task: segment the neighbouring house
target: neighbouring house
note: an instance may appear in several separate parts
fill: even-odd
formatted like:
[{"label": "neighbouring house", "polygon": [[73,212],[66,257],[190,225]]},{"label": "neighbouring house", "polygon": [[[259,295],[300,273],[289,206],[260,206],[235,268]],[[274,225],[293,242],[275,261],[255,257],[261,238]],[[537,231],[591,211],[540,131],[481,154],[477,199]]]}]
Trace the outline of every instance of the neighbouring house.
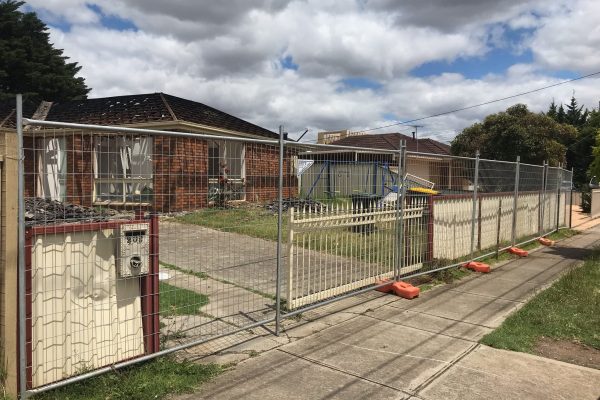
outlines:
[{"label": "neighbouring house", "polygon": [[[188,137],[119,133],[119,127],[132,127],[242,138],[278,140],[278,134],[201,103],[162,93],[143,94],[87,99],[58,103],[24,104],[24,117],[40,120],[108,126],[115,127],[114,132],[57,128],[26,127],[24,134],[26,197],[44,197],[88,206],[139,207],[162,212],[191,210],[206,207],[226,191],[228,201],[268,201],[276,198],[278,181],[278,147],[270,144]],[[294,196],[297,191],[297,181],[292,170],[294,157],[289,153],[284,158],[285,185],[284,196]],[[16,120],[13,101],[11,105],[0,105],[0,129],[15,129]]]},{"label": "neighbouring house", "polygon": [[395,186],[398,172],[398,156],[401,140],[405,141],[408,153],[407,162],[407,172],[416,180],[421,180],[426,185],[432,185],[439,190],[463,190],[468,184],[461,175],[464,175],[464,165],[450,157],[450,146],[430,138],[418,139],[399,133],[369,134],[353,134],[347,133],[340,139],[329,142],[333,146],[355,147],[353,150],[333,147],[329,149],[304,152],[300,154],[300,186],[303,193],[315,197],[340,195],[345,196],[358,192],[385,195]]}]

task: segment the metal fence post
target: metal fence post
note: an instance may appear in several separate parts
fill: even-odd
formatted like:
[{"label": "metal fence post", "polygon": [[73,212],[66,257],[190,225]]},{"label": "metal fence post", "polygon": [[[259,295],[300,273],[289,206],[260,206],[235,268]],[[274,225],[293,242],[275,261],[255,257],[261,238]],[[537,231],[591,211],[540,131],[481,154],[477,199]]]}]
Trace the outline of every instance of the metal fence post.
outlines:
[{"label": "metal fence post", "polygon": [[560,220],[560,200],[561,196],[562,178],[563,174],[562,172],[562,168],[561,164],[559,164],[556,175],[557,183],[557,194],[556,215],[556,231],[560,230],[559,229],[560,223],[559,218]]},{"label": "metal fence post", "polygon": [[516,163],[515,179],[514,188],[513,208],[512,227],[511,242],[513,246],[516,244],[516,230],[517,214],[518,198],[519,192],[520,170],[520,156],[517,156]]},{"label": "metal fence post", "polygon": [[544,161],[543,168],[542,191],[540,199],[541,203],[540,205],[541,211],[541,216],[539,230],[539,236],[542,236],[544,234],[545,220],[545,206],[546,190],[548,171],[548,165],[546,161]]},{"label": "metal fence post", "polygon": [[275,332],[278,337],[280,333],[281,317],[281,284],[282,262],[282,234],[283,194],[283,171],[284,149],[284,139],[283,126],[279,125],[279,165],[278,172],[279,170],[278,191],[278,221],[277,230],[276,279],[276,305]]},{"label": "metal fence post", "polygon": [[542,225],[540,229],[540,236],[544,235],[545,232],[546,234],[546,191],[548,188],[548,161],[544,161],[544,178],[542,181]]},{"label": "metal fence post", "polygon": [[476,214],[478,195],[478,185],[479,165],[480,153],[478,149],[476,153],[475,164],[474,179],[473,183],[474,187],[473,192],[472,217],[471,224],[471,238],[470,259],[472,260],[474,259],[475,239],[475,232]]},{"label": "metal fence post", "polygon": [[399,151],[398,183],[401,184],[398,188],[398,194],[399,200],[397,203],[397,250],[396,252],[398,259],[396,263],[396,280],[400,279],[401,272],[404,262],[404,242],[405,238],[404,231],[404,210],[406,202],[406,184],[405,180],[406,170],[406,141],[401,139]]},{"label": "metal fence post", "polygon": [[570,230],[572,227],[572,220],[573,200],[573,177],[574,169],[572,166],[569,184],[570,189],[569,210],[569,222],[568,226]]},{"label": "metal fence post", "polygon": [[26,369],[27,365],[26,344],[26,305],[25,282],[25,247],[24,188],[24,161],[23,138],[23,110],[22,95],[18,94],[16,98],[16,125],[17,129],[18,157],[18,292],[19,308],[18,313],[19,319],[18,323],[19,329],[19,390],[21,399],[27,399],[27,388]]}]

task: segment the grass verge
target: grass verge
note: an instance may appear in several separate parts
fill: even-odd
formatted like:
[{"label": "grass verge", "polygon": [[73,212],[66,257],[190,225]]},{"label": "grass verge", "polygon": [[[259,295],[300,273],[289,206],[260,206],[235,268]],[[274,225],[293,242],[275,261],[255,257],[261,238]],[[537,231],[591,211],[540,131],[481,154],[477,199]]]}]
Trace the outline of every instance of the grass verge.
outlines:
[{"label": "grass verge", "polygon": [[171,394],[189,393],[221,372],[223,368],[215,364],[204,365],[187,362],[179,362],[170,357],[162,357],[155,360],[139,365],[108,373],[32,397],[37,400],[133,400],[162,399]]},{"label": "grass verge", "polygon": [[[461,279],[472,274],[470,270],[464,268],[457,267],[430,273],[413,278],[406,279],[412,284],[420,287],[422,292],[429,290],[436,286],[443,284],[449,284]],[[499,253],[497,258],[494,254],[478,260],[479,261],[491,265],[520,258],[512,253],[505,251]],[[578,231],[569,229],[563,229],[557,232],[554,232],[546,236],[548,238],[552,240],[558,241],[572,237],[578,234]],[[529,251],[542,246],[538,241],[533,241],[519,248]],[[447,265],[458,261],[444,260],[440,265]],[[490,251],[490,249],[475,253],[475,257]],[[464,262],[468,261],[468,257],[464,257]]]},{"label": "grass verge", "polygon": [[531,352],[537,340],[543,337],[566,340],[585,344],[600,350],[600,312],[600,248],[596,248],[592,255],[583,265],[568,272],[549,288],[536,296],[518,311],[505,320],[499,328],[484,337],[480,342],[493,347],[524,352]]},{"label": "grass verge", "polygon": [[[499,262],[520,258],[512,253],[505,251],[500,253],[497,258],[494,254],[489,256],[479,260],[480,261],[492,265]],[[578,234],[579,232],[575,230],[569,229],[562,229],[558,231],[545,236],[547,239],[558,241],[572,237]],[[524,250],[529,251],[537,248],[543,246],[536,240],[523,245],[518,247]],[[503,247],[509,244],[504,244]]]},{"label": "grass verge", "polygon": [[209,303],[209,299],[208,296],[203,294],[171,285],[164,282],[159,282],[159,301],[160,313],[162,317],[178,315],[201,315],[200,307],[201,307]]}]

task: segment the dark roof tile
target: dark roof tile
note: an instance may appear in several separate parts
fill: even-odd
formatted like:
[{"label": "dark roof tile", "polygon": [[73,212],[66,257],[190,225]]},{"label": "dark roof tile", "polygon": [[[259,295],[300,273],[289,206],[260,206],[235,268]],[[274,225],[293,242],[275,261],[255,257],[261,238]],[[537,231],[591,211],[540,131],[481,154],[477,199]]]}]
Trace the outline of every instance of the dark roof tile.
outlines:
[{"label": "dark roof tile", "polygon": [[409,151],[445,155],[450,155],[450,146],[435,140],[427,138],[423,139],[413,139],[412,137],[399,133],[386,133],[382,134],[370,134],[350,136],[343,138],[332,143],[336,145],[360,147],[390,150],[398,150],[400,146],[400,141],[405,139],[408,152]]},{"label": "dark roof tile", "polygon": [[184,121],[226,129],[234,131],[269,137],[279,137],[276,133],[211,107],[200,103],[166,94],[162,94],[177,118]]},{"label": "dark roof tile", "polygon": [[201,103],[161,93],[144,94],[88,99],[54,104],[45,120],[65,122],[104,125],[121,125],[151,122],[173,121],[178,120],[244,133],[274,138],[279,137],[276,133]]},{"label": "dark roof tile", "polygon": [[[16,129],[16,99],[9,99],[11,100],[0,101],[0,127],[3,128]],[[27,118],[31,118],[37,109],[39,105],[35,102],[25,100],[23,103],[23,117]]]}]

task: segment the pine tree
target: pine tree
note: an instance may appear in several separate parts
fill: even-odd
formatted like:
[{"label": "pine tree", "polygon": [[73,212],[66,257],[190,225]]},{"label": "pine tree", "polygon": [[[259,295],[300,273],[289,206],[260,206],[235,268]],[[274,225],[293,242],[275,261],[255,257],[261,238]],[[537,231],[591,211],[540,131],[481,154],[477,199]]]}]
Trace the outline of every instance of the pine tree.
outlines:
[{"label": "pine tree", "polygon": [[562,123],[566,122],[566,114],[564,110],[563,105],[561,104],[558,110],[555,120],[560,123]]},{"label": "pine tree", "polygon": [[0,67],[0,100],[14,98],[15,94],[21,93],[30,100],[64,101],[73,99],[84,98],[90,90],[82,77],[75,77],[81,68],[76,62],[68,63],[68,57],[64,56],[62,50],[54,48],[50,42],[47,26],[32,12],[23,12],[19,9],[25,2],[10,0],[0,0]]},{"label": "pine tree", "polygon": [[579,107],[577,101],[573,95],[571,98],[570,104],[566,105],[567,109],[564,122],[574,126],[578,127],[584,124],[587,118],[588,110],[582,113],[583,105]]},{"label": "pine tree", "polygon": [[553,99],[551,104],[550,105],[547,113],[545,114],[549,117],[555,120],[557,119],[557,108],[554,99]]}]

